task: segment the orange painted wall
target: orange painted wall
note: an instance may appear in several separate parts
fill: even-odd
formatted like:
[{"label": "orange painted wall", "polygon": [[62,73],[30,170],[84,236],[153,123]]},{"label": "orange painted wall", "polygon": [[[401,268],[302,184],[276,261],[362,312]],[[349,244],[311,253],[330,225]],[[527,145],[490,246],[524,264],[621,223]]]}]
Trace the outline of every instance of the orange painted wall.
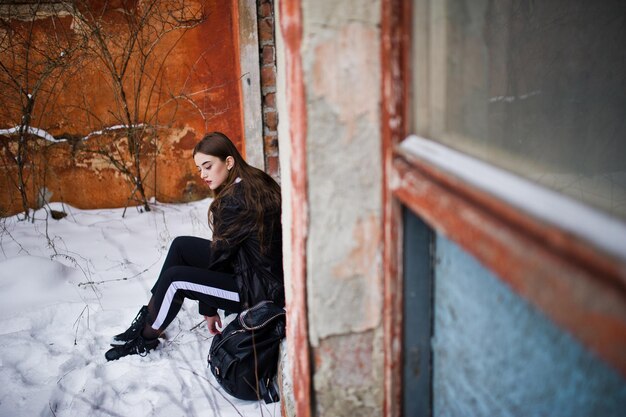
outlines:
[{"label": "orange painted wall", "polygon": [[[188,201],[207,196],[208,192],[198,179],[191,155],[192,147],[208,131],[218,130],[227,134],[243,152],[243,137],[239,61],[237,50],[237,30],[233,23],[237,21],[232,3],[219,0],[193,2],[196,7],[204,7],[206,20],[182,36],[168,34],[159,45],[154,62],[145,72],[151,80],[158,80],[158,93],[153,94],[148,113],[153,115],[158,107],[157,154],[143,163],[143,172],[149,172],[145,181],[147,194],[165,202]],[[50,96],[46,107],[36,107],[31,125],[45,130],[56,137],[74,138],[60,143],[38,140],[39,151],[30,158],[28,166],[30,200],[35,203],[37,191],[45,187],[50,195],[49,201],[62,201],[80,208],[117,207],[126,205],[132,188],[120,174],[101,156],[86,153],[87,148],[112,144],[112,137],[97,135],[81,140],[92,132],[121,123],[112,114],[117,110],[109,76],[96,61],[86,59],[63,73],[54,94]],[[15,146],[15,137],[0,134],[2,165],[0,169],[0,215],[6,215],[21,211],[19,195],[14,183],[16,169],[6,150]],[[37,19],[35,27],[43,33],[50,33],[53,23],[58,29],[60,24],[68,31],[77,30],[71,16],[61,17]],[[16,118],[5,111],[0,117],[0,130],[17,126]],[[118,11],[111,10],[105,15],[112,28],[122,24]],[[173,96],[185,95],[186,99],[172,100]],[[194,100],[192,106],[187,99]],[[4,96],[3,101],[12,99]]]}]

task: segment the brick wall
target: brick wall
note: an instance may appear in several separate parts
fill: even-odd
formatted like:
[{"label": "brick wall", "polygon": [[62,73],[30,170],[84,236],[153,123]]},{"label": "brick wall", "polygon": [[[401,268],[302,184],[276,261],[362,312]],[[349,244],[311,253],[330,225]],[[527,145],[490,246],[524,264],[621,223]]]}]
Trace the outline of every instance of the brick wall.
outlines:
[{"label": "brick wall", "polygon": [[274,178],[280,182],[280,174],[277,126],[278,122],[278,114],[276,108],[276,68],[275,37],[274,0],[257,0],[257,8],[260,53],[262,108],[263,127],[265,170]]}]

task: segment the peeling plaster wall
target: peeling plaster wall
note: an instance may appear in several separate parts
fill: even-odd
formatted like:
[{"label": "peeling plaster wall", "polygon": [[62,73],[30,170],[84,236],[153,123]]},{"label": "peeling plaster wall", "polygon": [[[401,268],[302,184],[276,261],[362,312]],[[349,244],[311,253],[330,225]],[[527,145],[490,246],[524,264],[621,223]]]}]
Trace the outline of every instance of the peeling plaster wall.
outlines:
[{"label": "peeling plaster wall", "polygon": [[[281,31],[276,32],[277,85],[276,104],[281,117],[278,129],[283,200],[283,249],[288,305],[300,290],[307,293],[308,342],[311,347],[311,393],[299,389],[306,381],[298,381],[299,375],[287,375],[282,387],[284,391],[296,390],[297,409],[305,413],[310,404],[313,416],[378,416],[382,414],[383,362],[382,339],[382,178],[380,114],[380,1],[299,1],[302,21],[293,15],[279,16],[281,0],[275,3],[276,18],[283,30],[302,24],[301,44],[291,38],[284,40]],[[301,133],[306,133],[306,186],[292,184],[292,176],[305,167],[294,165],[295,155]],[[292,95],[299,81],[299,59],[302,63],[306,119],[300,120],[299,98]],[[306,259],[306,288],[293,287],[297,281],[289,274],[300,259]],[[300,254],[291,243],[298,233],[306,235],[306,251]],[[305,196],[306,192],[306,213],[294,212],[294,204]],[[305,352],[293,352],[288,359],[309,362]],[[283,413],[290,417],[296,414],[289,396]],[[300,343],[298,330],[293,330],[296,334],[288,334],[288,343]],[[287,314],[297,314],[298,306],[292,306]],[[299,220],[308,219],[303,231]]]},{"label": "peeling plaster wall", "polygon": [[[276,30],[275,34],[276,50],[276,109],[281,115],[285,115],[277,126],[280,166],[286,168],[281,176],[282,214],[283,262],[283,268],[285,272],[285,295],[288,300],[293,299],[291,277],[293,253],[292,246],[292,232],[293,216],[291,209],[293,186],[290,173],[291,159],[289,137],[290,127],[288,114],[286,78],[284,68],[285,59],[284,48],[284,41],[281,30]],[[294,343],[284,340],[281,346],[281,356],[279,362],[279,373],[282,413],[283,417],[295,417],[294,383],[291,371],[292,366],[289,360],[287,343]],[[274,10],[276,21],[280,20],[279,7],[275,6]]]},{"label": "peeling plaster wall", "polygon": [[[287,92],[284,65],[285,61],[284,46],[281,30],[276,30],[276,47],[277,72],[276,85],[276,104],[278,112],[286,117],[281,117],[281,121],[278,125],[278,133],[280,152],[279,156],[280,160],[280,165],[287,168],[281,178],[282,210],[283,248],[283,268],[285,272],[292,270],[292,260],[293,256],[291,244],[292,240],[292,229],[293,217],[291,207],[293,185],[291,179],[289,169],[292,160],[290,152],[291,147],[289,145],[290,121],[288,115]],[[285,286],[286,298],[292,299],[291,288],[288,281]],[[276,19],[280,19],[279,11],[279,7],[275,7]],[[286,272],[286,280],[289,281],[289,274]]]},{"label": "peeling plaster wall", "polygon": [[[308,261],[312,345],[317,346],[320,339],[333,335],[363,331],[374,328],[380,323],[380,295],[381,285],[380,248],[381,185],[382,180],[379,114],[380,90],[378,10],[376,1],[364,6],[360,1],[346,2],[303,2],[304,34],[303,62],[307,92],[308,127],[307,154],[310,213]],[[360,10],[363,16],[354,16],[352,10]]]},{"label": "peeling plaster wall", "polygon": [[309,216],[307,251],[307,280],[309,332],[314,357],[313,385],[317,415],[348,416],[380,415],[382,410],[382,373],[381,324],[382,294],[381,189],[382,175],[380,125],[379,118],[380,86],[379,39],[380,3],[376,1],[321,1],[303,0],[302,4],[303,26],[302,62],[307,96],[307,161]]},{"label": "peeling plaster wall", "polygon": [[[207,21],[181,35],[177,32],[167,35],[155,51],[155,58],[145,70],[152,77],[160,79],[158,87],[150,105],[149,116],[159,105],[158,117],[152,121],[158,127],[158,153],[155,158],[153,149],[142,166],[148,198],[155,196],[159,201],[168,202],[188,201],[208,196],[208,192],[199,179],[191,157],[193,147],[207,131],[219,130],[227,134],[241,151],[245,151],[240,80],[239,58],[237,54],[236,11],[230,2],[196,0],[186,3],[191,7],[204,7]],[[57,138],[65,138],[69,141],[55,143],[37,140],[38,151],[27,161],[26,171],[29,176],[28,191],[31,204],[37,201],[38,190],[46,188],[50,201],[62,201],[81,208],[118,207],[126,205],[132,188],[119,172],[103,157],[96,157],[82,151],[94,147],[99,140],[106,147],[110,146],[112,136],[97,135],[81,140],[92,133],[121,123],[111,114],[116,110],[115,97],[108,81],[109,75],[93,61],[80,62],[80,71],[70,70],[59,76],[59,89],[52,97],[40,96],[35,106],[31,127],[40,128]],[[7,215],[22,211],[21,203],[15,182],[16,170],[12,157],[15,136],[0,135],[0,215]],[[45,6],[36,17],[35,31],[45,34],[53,33],[60,21],[75,31],[71,16],[57,11],[58,7]],[[0,111],[0,129],[12,129],[18,124],[22,114]],[[112,25],[119,24],[119,13],[110,2],[107,14]],[[16,15],[15,5],[2,5],[0,13]],[[193,106],[188,100],[170,100],[170,95],[183,95],[194,100]],[[15,98],[5,91],[3,100],[9,101]],[[4,103],[6,107],[15,108],[15,103]],[[27,23],[15,20],[14,25]],[[130,103],[134,99],[129,91]],[[59,19],[51,20],[52,14]]]}]

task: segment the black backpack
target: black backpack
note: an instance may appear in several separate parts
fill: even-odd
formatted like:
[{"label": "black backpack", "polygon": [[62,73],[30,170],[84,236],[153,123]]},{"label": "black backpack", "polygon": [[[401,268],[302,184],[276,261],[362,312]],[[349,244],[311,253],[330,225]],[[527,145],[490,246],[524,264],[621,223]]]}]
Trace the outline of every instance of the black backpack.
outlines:
[{"label": "black backpack", "polygon": [[275,382],[280,342],[285,336],[285,310],[270,301],[264,301],[247,310],[240,313],[221,333],[214,336],[208,355],[208,365],[216,379],[226,392],[237,398],[245,400],[257,400],[264,399],[267,404],[280,400]]}]

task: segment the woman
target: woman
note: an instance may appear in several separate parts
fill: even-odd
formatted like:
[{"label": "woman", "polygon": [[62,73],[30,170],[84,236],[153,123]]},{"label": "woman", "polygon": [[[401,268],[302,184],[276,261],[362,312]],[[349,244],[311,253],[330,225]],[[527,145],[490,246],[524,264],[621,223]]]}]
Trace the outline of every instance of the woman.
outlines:
[{"label": "woman", "polygon": [[194,148],[193,157],[201,177],[213,192],[214,199],[209,208],[209,223],[213,232],[213,241],[192,237],[178,237],[173,241],[147,306],[143,306],[127,330],[115,336],[113,348],[105,353],[107,360],[114,360],[132,354],[146,354],[158,345],[158,338],[178,313],[185,298],[198,300],[200,314],[204,315],[211,335],[219,333],[222,326],[217,310],[222,309],[231,312],[239,312],[263,300],[269,300],[284,306],[284,295],[280,214],[281,198],[279,185],[266,173],[247,164],[230,140],[221,132],[214,132],[205,136]]}]

